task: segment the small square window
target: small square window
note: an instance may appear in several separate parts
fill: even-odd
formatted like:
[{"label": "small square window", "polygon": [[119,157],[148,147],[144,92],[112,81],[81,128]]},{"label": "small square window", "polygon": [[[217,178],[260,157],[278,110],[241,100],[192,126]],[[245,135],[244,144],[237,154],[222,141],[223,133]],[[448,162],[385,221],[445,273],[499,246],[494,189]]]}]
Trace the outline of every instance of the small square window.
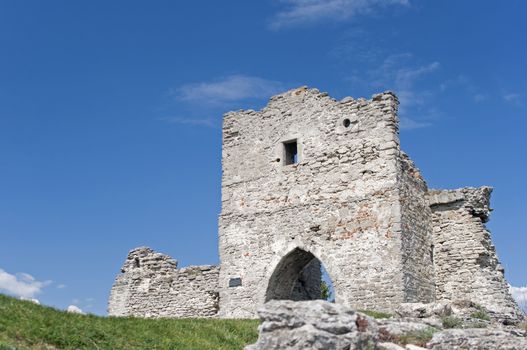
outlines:
[{"label": "small square window", "polygon": [[294,140],[290,141],[284,142],[284,155],[285,165],[289,165],[298,163],[298,151],[297,140]]}]

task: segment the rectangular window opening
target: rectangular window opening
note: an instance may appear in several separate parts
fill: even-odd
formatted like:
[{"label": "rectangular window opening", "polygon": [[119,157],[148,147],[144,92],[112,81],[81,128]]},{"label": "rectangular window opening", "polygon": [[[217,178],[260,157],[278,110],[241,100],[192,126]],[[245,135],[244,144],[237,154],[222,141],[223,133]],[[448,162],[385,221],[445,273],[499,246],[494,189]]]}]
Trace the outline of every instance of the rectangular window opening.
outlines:
[{"label": "rectangular window opening", "polygon": [[289,165],[298,163],[298,153],[297,140],[291,140],[293,141],[284,142],[285,158],[285,165]]}]

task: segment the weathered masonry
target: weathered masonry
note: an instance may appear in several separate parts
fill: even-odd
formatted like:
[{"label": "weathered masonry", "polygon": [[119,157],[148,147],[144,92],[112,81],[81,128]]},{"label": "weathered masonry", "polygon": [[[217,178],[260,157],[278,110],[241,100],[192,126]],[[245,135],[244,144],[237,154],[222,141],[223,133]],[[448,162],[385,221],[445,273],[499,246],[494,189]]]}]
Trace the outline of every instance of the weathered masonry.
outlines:
[{"label": "weathered masonry", "polygon": [[193,266],[177,270],[177,261],[165,255],[157,253],[146,247],[131,250],[121,270],[121,274],[117,277],[111,292],[109,306],[109,315],[118,316],[159,317],[211,317],[216,315],[218,311],[218,267],[209,265],[201,266]]},{"label": "weathered masonry", "polygon": [[109,306],[110,315],[128,315],[182,317],[192,316],[255,317],[258,306],[271,299],[306,300],[320,298],[321,263],[332,279],[336,302],[360,309],[392,311],[401,303],[468,300],[481,304],[500,317],[518,320],[523,315],[510,295],[503,273],[484,223],[488,220],[491,188],[467,188],[456,190],[430,190],[412,161],[400,149],[397,112],[398,100],[391,92],[374,95],[371,100],[347,98],[338,101],[315,89],[300,88],[273,97],[262,111],[247,110],[227,113],[223,120],[222,181],[222,209],[219,219],[220,270],[210,267],[189,267],[200,271],[197,278],[191,280],[173,265],[149,265],[153,251],[132,251],[112,290]]}]

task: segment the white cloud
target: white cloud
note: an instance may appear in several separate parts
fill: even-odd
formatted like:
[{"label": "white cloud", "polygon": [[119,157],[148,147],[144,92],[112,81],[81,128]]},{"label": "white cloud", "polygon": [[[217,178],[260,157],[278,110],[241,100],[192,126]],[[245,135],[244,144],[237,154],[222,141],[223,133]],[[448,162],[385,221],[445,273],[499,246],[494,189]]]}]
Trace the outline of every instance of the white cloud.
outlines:
[{"label": "white cloud", "polygon": [[276,30],[284,27],[311,24],[325,20],[338,21],[348,20],[360,15],[371,14],[376,14],[380,9],[389,5],[400,5],[409,6],[409,0],[283,0],[287,7],[284,11],[278,12],[271,20],[269,24],[269,28]]},{"label": "white cloud", "polygon": [[40,304],[39,300],[34,298],[30,298],[20,297],[20,300],[29,301],[34,303],[38,305],[40,305]]},{"label": "white cloud", "polygon": [[526,286],[522,287],[519,287],[509,286],[511,294],[518,304],[523,311],[527,314],[527,288]]},{"label": "white cloud", "polygon": [[170,92],[179,100],[194,103],[220,105],[227,103],[250,99],[261,98],[267,98],[281,91],[284,87],[281,82],[275,81],[253,76],[241,75],[232,75],[224,78],[209,82],[201,82],[184,85]]},{"label": "white cloud", "polygon": [[71,313],[84,314],[84,312],[78,307],[74,305],[69,305],[66,310],[67,312]]},{"label": "white cloud", "polygon": [[48,286],[52,281],[45,281],[43,282],[35,280],[34,277],[26,273],[21,273],[14,275],[8,273],[2,269],[0,269],[0,290],[12,295],[28,299],[32,299],[35,295],[40,293],[44,287]]},{"label": "white cloud", "polygon": [[60,289],[62,289],[66,287],[66,285],[64,284],[60,284],[55,288]]}]

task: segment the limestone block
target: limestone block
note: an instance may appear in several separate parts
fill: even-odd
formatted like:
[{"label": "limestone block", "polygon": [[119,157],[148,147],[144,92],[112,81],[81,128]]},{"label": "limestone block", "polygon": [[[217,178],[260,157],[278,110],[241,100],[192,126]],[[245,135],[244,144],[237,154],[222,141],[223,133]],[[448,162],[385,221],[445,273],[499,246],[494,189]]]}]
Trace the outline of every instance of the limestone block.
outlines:
[{"label": "limestone block", "polygon": [[260,327],[260,333],[257,343],[246,347],[245,350],[321,349],[335,349],[339,350],[350,349],[362,349],[373,348],[376,341],[377,327],[374,320],[367,316],[355,312],[348,308],[323,301],[270,301],[263,306],[259,312],[262,323]]},{"label": "limestone block", "polygon": [[483,350],[527,350],[527,338],[521,337],[514,337],[509,333],[504,331],[493,329],[451,329],[435,333],[431,341],[427,344],[427,348],[434,350],[470,350],[474,349]]}]

